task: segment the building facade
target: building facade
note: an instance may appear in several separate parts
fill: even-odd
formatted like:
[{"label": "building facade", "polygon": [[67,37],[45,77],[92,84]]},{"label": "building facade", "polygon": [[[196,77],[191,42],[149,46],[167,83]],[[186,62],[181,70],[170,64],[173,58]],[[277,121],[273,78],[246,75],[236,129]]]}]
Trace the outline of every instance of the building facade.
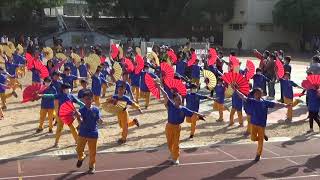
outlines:
[{"label": "building facade", "polygon": [[242,39],[242,49],[248,50],[255,49],[264,49],[272,47],[276,47],[295,50],[299,48],[299,36],[297,33],[289,32],[280,27],[275,26],[273,23],[273,18],[272,13],[274,6],[279,0],[236,0],[235,2],[234,15],[233,19],[223,25],[223,46],[226,48],[237,48],[237,45],[240,39]]}]

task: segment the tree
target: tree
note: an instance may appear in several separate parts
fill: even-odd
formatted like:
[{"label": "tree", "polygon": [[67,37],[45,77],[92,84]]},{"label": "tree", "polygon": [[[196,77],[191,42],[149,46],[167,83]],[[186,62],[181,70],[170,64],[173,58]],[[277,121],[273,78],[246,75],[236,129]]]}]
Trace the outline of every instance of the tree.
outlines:
[{"label": "tree", "polygon": [[314,30],[319,30],[320,24],[320,10],[319,12],[320,5],[320,1],[318,0],[280,0],[275,6],[273,12],[273,16],[274,22],[276,25],[284,27],[286,29],[297,32],[301,33],[301,36],[303,36],[308,32],[310,32]]}]

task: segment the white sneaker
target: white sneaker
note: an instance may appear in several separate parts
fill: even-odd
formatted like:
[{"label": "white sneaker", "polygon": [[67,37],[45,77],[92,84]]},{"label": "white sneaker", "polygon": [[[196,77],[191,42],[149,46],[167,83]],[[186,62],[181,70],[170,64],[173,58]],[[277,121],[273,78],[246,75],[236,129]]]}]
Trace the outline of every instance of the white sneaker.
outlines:
[{"label": "white sneaker", "polygon": [[178,159],[175,161],[174,160],[174,165],[179,165],[180,163]]}]

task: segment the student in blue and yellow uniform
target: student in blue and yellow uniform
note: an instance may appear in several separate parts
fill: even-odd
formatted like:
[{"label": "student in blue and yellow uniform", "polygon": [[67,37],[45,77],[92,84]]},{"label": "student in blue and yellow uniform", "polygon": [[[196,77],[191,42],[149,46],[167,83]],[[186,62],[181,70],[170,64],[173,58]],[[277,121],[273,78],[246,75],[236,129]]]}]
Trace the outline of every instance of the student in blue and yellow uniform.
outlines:
[{"label": "student in blue and yellow uniform", "polygon": [[280,108],[287,107],[288,105],[283,104],[270,101],[262,99],[262,95],[263,93],[262,89],[258,88],[257,88],[253,90],[254,98],[248,98],[240,92],[239,91],[235,89],[235,93],[244,101],[247,103],[248,108],[252,109],[251,110],[251,140],[254,141],[258,141],[258,146],[255,161],[259,161],[262,154],[263,148],[263,143],[265,138],[266,142],[269,138],[265,136],[265,129],[267,122],[268,107],[269,108],[279,107]]},{"label": "student in blue and yellow uniform", "polygon": [[[70,68],[71,75],[75,77],[78,77],[78,70],[76,65],[75,64],[74,60],[72,59],[71,59],[64,64],[64,68],[68,67],[69,68]],[[77,79],[74,79],[72,85],[72,87],[76,87],[75,88],[77,87]]]},{"label": "student in blue and yellow uniform", "polygon": [[24,77],[26,72],[25,67],[25,60],[23,56],[19,55],[17,51],[19,50],[17,49],[15,53],[13,55],[13,62],[14,64],[18,64],[21,66],[16,69],[16,73],[18,77]]},{"label": "student in blue and yellow uniform", "polygon": [[192,83],[196,84],[199,88],[200,86],[200,77],[201,67],[199,65],[199,61],[198,58],[193,66],[192,64],[192,74],[191,72]]},{"label": "student in blue and yellow uniform", "polygon": [[107,80],[107,76],[109,75],[108,68],[108,64],[106,63],[101,63],[101,70],[100,77],[104,79],[104,82],[102,84],[102,97],[104,98],[106,94],[108,85],[106,82]]},{"label": "student in blue and yellow uniform", "polygon": [[141,73],[141,77],[140,90],[140,97],[144,98],[145,100],[145,109],[148,109],[150,101],[150,92],[145,82],[145,75],[148,74],[152,77],[154,78],[158,78],[157,77],[154,73],[149,72],[149,65],[147,64],[145,64],[144,69]]},{"label": "student in blue and yellow uniform", "polygon": [[213,109],[217,110],[219,113],[219,119],[218,117],[217,122],[222,122],[223,120],[223,112],[225,108],[224,109],[225,92],[225,87],[223,83],[223,80],[220,78],[217,79],[217,84],[215,88],[216,98],[216,99],[213,105]]},{"label": "student in blue and yellow uniform", "polygon": [[230,112],[230,119],[229,126],[232,126],[234,123],[234,115],[236,111],[238,116],[239,127],[243,127],[243,118],[242,111],[243,103],[242,99],[238,96],[236,92],[234,92],[232,96],[232,108]]},{"label": "student in blue and yellow uniform", "polygon": [[131,86],[132,92],[135,96],[135,100],[138,104],[139,102],[138,99],[139,101],[140,90],[141,76],[141,72],[137,74],[134,73],[136,72],[132,72],[130,75],[131,82]]},{"label": "student in blue and yellow uniform", "polygon": [[89,154],[89,169],[88,173],[90,174],[94,174],[95,172],[96,154],[97,149],[98,131],[98,123],[102,123],[101,117],[101,113],[98,107],[92,105],[93,99],[93,95],[91,91],[87,89],[83,94],[83,101],[85,105],[79,109],[80,117],[78,113],[78,120],[80,123],[79,134],[77,144],[77,148],[78,160],[76,165],[79,169],[82,165],[83,161],[84,160],[86,156],[84,152],[86,144],[88,144]]},{"label": "student in blue and yellow uniform", "polygon": [[[54,99],[42,98],[41,102],[40,117],[39,126],[37,130],[36,129],[36,133],[39,133],[43,131],[44,127],[44,122],[47,116],[48,116],[49,128],[49,133],[53,133],[53,128],[54,110],[55,112],[54,103]],[[44,94],[51,94],[56,95],[57,93],[56,89],[55,88],[51,83],[51,78],[45,78],[44,80],[44,84],[48,87],[47,88],[44,92]]]},{"label": "student in blue and yellow uniform", "polygon": [[313,121],[315,121],[318,125],[320,129],[319,113],[320,103],[320,98],[317,93],[317,90],[315,89],[308,89],[307,91],[308,105],[307,103],[309,114],[309,122],[310,130],[307,131],[307,134],[312,133],[314,132],[313,127]]},{"label": "student in blue and yellow uniform", "polygon": [[[193,84],[189,87],[191,88],[191,93],[188,93],[186,97],[186,107],[192,111],[197,112],[199,111],[200,103],[201,100],[210,99],[214,100],[213,99],[207,96],[206,96],[196,93],[198,88],[198,86]],[[194,136],[196,128],[196,123],[198,120],[202,120],[204,119],[199,119],[199,115],[198,117],[195,113],[194,115],[190,117],[186,117],[186,121],[187,123],[191,123],[191,128],[190,137],[188,138],[192,139]]]},{"label": "student in blue and yellow uniform", "polygon": [[292,105],[288,107],[287,114],[287,121],[292,121],[293,114],[293,110],[292,108],[302,102],[300,99],[293,100],[293,87],[297,87],[300,88],[297,84],[290,80],[290,73],[288,72],[286,72],[283,79],[280,79],[280,81],[282,84],[283,91],[284,103],[288,105],[289,104],[291,104]]},{"label": "student in blue and yellow uniform", "polygon": [[[127,138],[128,132],[128,128],[134,126],[135,124],[138,128],[140,126],[139,122],[136,118],[132,120],[130,119],[129,118],[129,114],[127,109],[125,106],[125,109],[117,114],[119,125],[122,130],[121,136],[122,135],[121,139],[118,140],[118,143],[121,144],[125,143]],[[126,89],[125,85],[119,86],[118,87],[118,94],[116,94],[112,97],[111,101],[115,104],[119,101],[122,101],[127,103],[127,105],[129,105],[133,107],[138,110],[139,110],[140,113],[142,113],[142,110],[141,110],[139,105],[133,101],[127,96],[125,94]]]},{"label": "student in blue and yellow uniform", "polygon": [[[77,98],[73,95],[71,93],[71,85],[69,84],[65,84],[64,82],[61,87],[63,93],[57,94],[56,95],[52,94],[43,94],[42,97],[44,98],[48,98],[57,99],[59,102],[59,107],[64,103],[68,101],[71,101],[80,105],[80,107],[84,106],[84,104]],[[64,124],[59,118],[58,122],[56,134],[56,138],[55,142],[54,147],[58,147],[58,145],[61,134],[62,129],[63,129]],[[74,123],[72,123],[68,125],[70,129],[72,135],[75,141],[75,143],[77,143],[78,133],[76,129],[73,124]]]},{"label": "student in blue and yellow uniform", "polygon": [[179,159],[180,151],[179,147],[180,141],[180,137],[181,125],[186,117],[198,116],[200,119],[204,119],[205,116],[196,112],[194,112],[187,108],[183,106],[182,105],[182,99],[180,95],[175,93],[174,95],[173,93],[173,99],[169,98],[169,97],[165,90],[158,84],[159,88],[163,95],[164,99],[164,105],[166,106],[168,114],[168,121],[166,125],[166,129],[165,129],[168,147],[169,150],[174,164],[179,166]]},{"label": "student in blue and yellow uniform", "polygon": [[69,67],[65,67],[64,72],[64,73],[60,75],[62,79],[63,83],[70,84],[71,86],[71,90],[72,92],[74,87],[73,84],[74,86],[74,81],[77,80],[86,79],[86,77],[78,77],[71,74],[71,69]]},{"label": "student in blue and yellow uniform", "polygon": [[[246,132],[245,131],[244,135],[247,136],[251,133],[251,113],[252,115],[250,107],[248,107],[247,102],[246,103],[244,100],[243,105],[244,110],[246,113],[247,124],[248,122]],[[254,98],[254,91],[250,91],[247,97],[248,98]],[[250,88],[251,90],[252,88],[252,84],[249,84]]]},{"label": "student in blue and yellow uniform", "polygon": [[80,77],[86,77],[87,79],[88,75],[88,68],[84,61],[84,59],[81,59],[80,66],[79,64],[78,70],[79,68],[79,73]]},{"label": "student in blue and yellow uniform", "polygon": [[5,62],[5,66],[7,73],[8,71],[9,79],[8,77],[9,81],[8,83],[9,85],[13,90],[14,91],[19,87],[21,89],[22,89],[22,85],[20,83],[17,79],[16,70],[16,69],[21,66],[18,64],[14,64],[13,61],[12,57],[8,57],[7,61]]},{"label": "student in blue and yellow uniform", "polygon": [[185,71],[187,67],[187,63],[185,59],[185,57],[183,57],[177,62],[176,67],[176,73],[177,73],[182,76],[185,76]]},{"label": "student in blue and yellow uniform", "polygon": [[6,100],[12,96],[16,97],[16,98],[18,97],[15,91],[13,91],[10,93],[5,93],[6,91],[6,87],[10,86],[8,85],[8,81],[7,77],[8,77],[7,71],[6,73],[2,67],[0,67],[0,97],[2,104],[2,105],[0,109],[2,110],[0,111],[7,109],[6,102]]},{"label": "student in blue and yellow uniform", "polygon": [[128,82],[129,74],[127,72],[123,72],[122,76],[122,80],[120,80],[116,81],[115,87],[115,91],[114,94],[118,94],[118,90],[120,86],[125,86],[125,95],[129,96],[132,99],[134,99],[130,84]]},{"label": "student in blue and yellow uniform", "polygon": [[[290,61],[291,63],[291,58],[290,56],[286,56],[284,59],[284,66],[283,64],[284,70],[285,72],[289,72],[291,75],[291,68]],[[283,93],[283,85],[281,81],[280,82],[281,98],[279,101],[283,103],[284,102]]]},{"label": "student in blue and yellow uniform", "polygon": [[102,90],[102,85],[103,83],[107,84],[106,80],[104,79],[100,76],[101,70],[101,66],[98,66],[95,73],[92,76],[92,85],[91,90],[93,93],[93,98],[96,106],[99,107],[100,105],[100,98]]},{"label": "student in blue and yellow uniform", "polygon": [[85,92],[89,91],[93,92],[89,89],[88,88],[88,81],[83,79],[83,80],[80,81],[80,83],[81,87],[83,88],[78,91],[78,96],[77,94],[78,99],[82,100],[84,93]]},{"label": "student in blue and yellow uniform", "polygon": [[32,84],[37,84],[41,83],[41,80],[40,73],[37,69],[33,68],[32,70],[31,68],[32,76]]},{"label": "student in blue and yellow uniform", "polygon": [[[62,91],[61,87],[63,83],[61,79],[60,81],[60,74],[58,72],[54,71],[51,76],[52,76],[52,83],[51,81],[52,86],[56,88],[57,94],[63,93],[62,92]],[[58,110],[59,107],[59,103],[57,99],[55,99],[54,102],[55,111],[54,115],[55,119],[54,126],[56,126],[58,121],[59,121]]]},{"label": "student in blue and yellow uniform", "polygon": [[267,95],[266,86],[267,83],[265,83],[270,81],[270,79],[269,79],[265,76],[262,74],[262,70],[259,68],[257,68],[256,71],[256,73],[253,77],[253,88],[261,88],[263,91],[264,95]]}]

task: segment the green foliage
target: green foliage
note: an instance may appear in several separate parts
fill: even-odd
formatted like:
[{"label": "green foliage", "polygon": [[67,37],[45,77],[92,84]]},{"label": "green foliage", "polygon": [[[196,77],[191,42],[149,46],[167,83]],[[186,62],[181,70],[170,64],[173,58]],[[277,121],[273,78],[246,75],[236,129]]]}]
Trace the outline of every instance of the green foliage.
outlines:
[{"label": "green foliage", "polygon": [[283,27],[287,29],[296,31],[302,33],[302,34],[309,29],[310,30],[313,28],[320,27],[320,1],[318,0],[281,0],[274,6],[273,16],[275,24]]}]

